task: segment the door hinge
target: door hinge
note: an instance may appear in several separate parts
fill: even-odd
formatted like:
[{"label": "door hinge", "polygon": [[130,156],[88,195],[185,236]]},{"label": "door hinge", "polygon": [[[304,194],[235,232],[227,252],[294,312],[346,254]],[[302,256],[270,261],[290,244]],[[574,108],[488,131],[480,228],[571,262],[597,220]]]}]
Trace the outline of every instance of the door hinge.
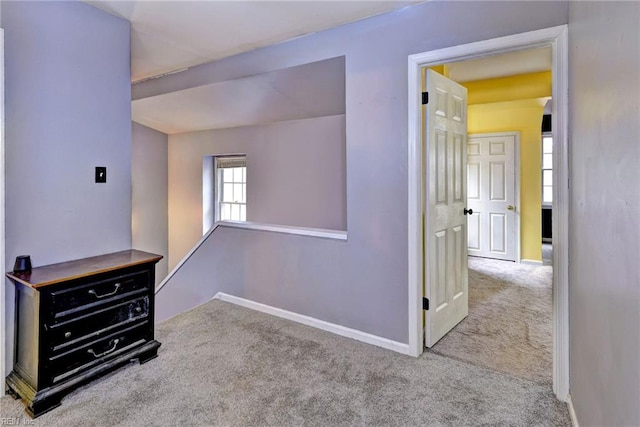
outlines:
[{"label": "door hinge", "polygon": [[429,99],[429,95],[428,92],[422,92],[422,105],[424,105],[428,104]]},{"label": "door hinge", "polygon": [[425,297],[423,297],[423,310],[429,310],[429,299]]}]

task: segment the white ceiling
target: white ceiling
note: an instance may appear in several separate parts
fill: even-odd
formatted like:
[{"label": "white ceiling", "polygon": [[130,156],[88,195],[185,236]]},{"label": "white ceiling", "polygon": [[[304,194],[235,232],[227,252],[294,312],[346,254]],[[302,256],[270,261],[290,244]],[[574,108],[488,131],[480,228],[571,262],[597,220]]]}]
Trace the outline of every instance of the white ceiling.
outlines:
[{"label": "white ceiling", "polygon": [[[131,55],[132,81],[138,81],[284,41],[300,36],[422,2],[418,0],[360,0],[350,1],[328,0],[297,0],[277,1],[265,0],[193,1],[141,0],[84,0],[89,4],[131,21]],[[200,130],[241,126],[327,115],[344,114],[344,58],[337,58],[256,76],[212,84],[158,96],[136,100],[132,104],[133,121],[169,134]],[[551,53],[549,48],[540,48],[463,62],[448,64],[449,78],[461,82],[551,70]]]},{"label": "white ceiling", "polygon": [[345,110],[345,91],[344,56],[240,79],[225,81],[147,98],[132,101],[132,120],[139,123],[167,134],[172,134],[193,131],[234,127],[343,114]]},{"label": "white ceiling", "polygon": [[84,2],[131,21],[131,54],[132,82],[146,78],[208,62],[284,41],[308,34],[407,6],[424,0],[398,0],[314,1],[302,0],[272,1],[266,0],[194,1],[138,0],[133,1],[113,0],[86,0]]},{"label": "white ceiling", "polygon": [[477,59],[447,64],[448,70],[448,77],[453,80],[459,82],[463,82],[510,76],[551,70],[552,62],[551,51],[550,47],[537,48],[513,52]]}]

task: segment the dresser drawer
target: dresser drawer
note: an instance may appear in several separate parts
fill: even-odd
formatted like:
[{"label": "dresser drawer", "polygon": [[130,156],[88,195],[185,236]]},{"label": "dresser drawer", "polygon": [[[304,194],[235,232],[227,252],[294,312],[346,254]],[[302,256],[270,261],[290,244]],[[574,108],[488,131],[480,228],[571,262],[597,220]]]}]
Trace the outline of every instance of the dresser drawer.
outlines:
[{"label": "dresser drawer", "polygon": [[99,281],[91,282],[85,285],[59,290],[55,290],[51,292],[51,307],[54,318],[58,318],[72,314],[84,309],[110,303],[119,299],[143,293],[149,290],[150,276],[149,271],[143,271],[115,277]]},{"label": "dresser drawer", "polygon": [[53,353],[64,351],[87,340],[99,338],[113,332],[119,328],[123,328],[149,316],[149,297],[145,296],[131,300],[127,300],[85,314],[71,319],[47,325],[50,348]]},{"label": "dresser drawer", "polygon": [[125,329],[109,335],[101,339],[95,340],[48,358],[48,372],[53,383],[57,383],[116,357],[132,348],[142,344],[148,339],[148,333],[150,326],[149,320],[145,319]]}]

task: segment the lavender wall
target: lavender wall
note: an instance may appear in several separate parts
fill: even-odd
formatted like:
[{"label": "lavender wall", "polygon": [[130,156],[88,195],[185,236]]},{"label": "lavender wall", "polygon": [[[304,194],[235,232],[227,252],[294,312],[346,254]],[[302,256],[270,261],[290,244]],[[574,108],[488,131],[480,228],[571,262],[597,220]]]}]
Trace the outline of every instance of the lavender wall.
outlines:
[{"label": "lavender wall", "polygon": [[202,182],[202,158],[206,156],[242,153],[247,155],[247,221],[260,223],[340,230],[346,230],[345,120],[343,115],[333,116],[227,129],[186,133],[169,136],[169,270],[173,268],[202,236],[202,215],[203,205]]},{"label": "lavender wall", "polygon": [[194,303],[203,302],[218,290],[404,343],[408,343],[407,199],[407,55],[415,53],[567,23],[567,4],[563,2],[428,2],[402,10],[197,67],[185,72],[135,85],[132,93],[138,98],[218,81],[245,76],[333,57],[345,55],[346,89],[347,242],[227,228],[217,230],[187,266],[171,280],[157,296],[159,317],[169,316]]},{"label": "lavender wall", "polygon": [[131,216],[132,238],[132,248],[159,254],[164,257],[156,266],[156,283],[162,281],[168,272],[168,135],[136,123],[132,123],[132,156],[131,160],[132,174],[132,209]]},{"label": "lavender wall", "polygon": [[571,198],[570,213],[570,364],[571,394],[580,426],[640,426],[640,134],[640,2],[571,2],[569,8],[570,72]]},{"label": "lavender wall", "polygon": [[[129,23],[80,2],[3,2],[1,24],[5,30],[6,140],[6,267],[11,271],[16,254],[31,254],[33,265],[38,266],[125,249],[131,247],[131,123],[129,48]],[[12,367],[13,339],[13,286],[6,282],[6,350],[7,370]],[[94,184],[94,166],[107,166],[109,181],[105,184]]]}]

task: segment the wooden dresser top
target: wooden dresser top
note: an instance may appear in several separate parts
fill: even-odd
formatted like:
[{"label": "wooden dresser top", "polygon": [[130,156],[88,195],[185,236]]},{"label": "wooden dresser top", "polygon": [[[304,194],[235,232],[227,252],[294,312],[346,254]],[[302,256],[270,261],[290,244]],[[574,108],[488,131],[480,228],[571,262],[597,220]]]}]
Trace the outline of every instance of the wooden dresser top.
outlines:
[{"label": "wooden dresser top", "polygon": [[80,278],[94,275],[132,266],[150,263],[157,263],[163,256],[136,250],[126,250],[119,252],[113,253],[76,260],[55,264],[33,268],[31,272],[27,273],[18,273],[10,272],[5,275],[13,280],[33,288],[38,288]]}]

